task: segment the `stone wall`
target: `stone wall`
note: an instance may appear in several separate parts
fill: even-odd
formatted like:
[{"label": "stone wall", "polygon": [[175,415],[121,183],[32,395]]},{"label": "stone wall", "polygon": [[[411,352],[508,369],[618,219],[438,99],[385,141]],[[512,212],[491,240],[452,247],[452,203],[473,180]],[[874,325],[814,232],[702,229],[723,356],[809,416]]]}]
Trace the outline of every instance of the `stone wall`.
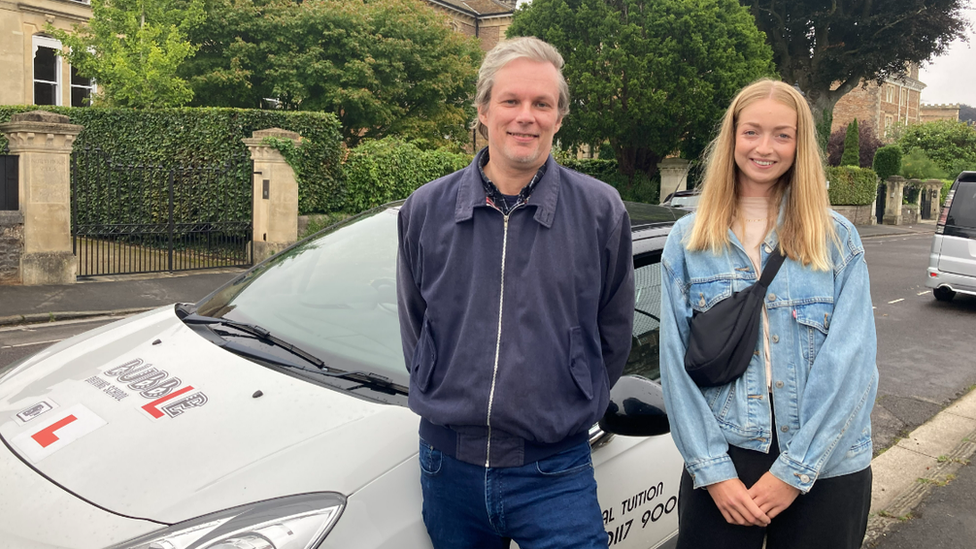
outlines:
[{"label": "stone wall", "polygon": [[960,104],[936,104],[934,105],[923,105],[921,108],[921,118],[923,123],[939,120],[945,120],[958,121],[960,114]]},{"label": "stone wall", "polygon": [[839,206],[831,206],[834,210],[856,225],[868,225],[876,223],[875,208],[873,205],[863,205],[859,206],[845,205]]},{"label": "stone wall", "polygon": [[16,211],[0,211],[0,285],[7,284],[21,284],[20,261],[24,247],[24,236],[23,215]]},{"label": "stone wall", "polygon": [[[89,4],[76,1],[52,0],[20,0],[16,1],[0,0],[0,76],[0,105],[34,104],[33,65],[33,35],[45,35],[48,23],[61,30],[70,31],[74,25],[82,23],[91,18],[92,9]],[[69,63],[59,57],[56,62],[60,82],[57,103],[61,105],[71,105],[71,76]]]},{"label": "stone wall", "polygon": [[861,124],[871,124],[879,138],[884,139],[894,126],[916,124],[922,122],[921,107],[921,90],[926,86],[917,80],[917,68],[913,68],[905,75],[892,78],[879,85],[873,81],[863,82],[841,98],[833,109],[832,132],[845,128],[856,117]]}]

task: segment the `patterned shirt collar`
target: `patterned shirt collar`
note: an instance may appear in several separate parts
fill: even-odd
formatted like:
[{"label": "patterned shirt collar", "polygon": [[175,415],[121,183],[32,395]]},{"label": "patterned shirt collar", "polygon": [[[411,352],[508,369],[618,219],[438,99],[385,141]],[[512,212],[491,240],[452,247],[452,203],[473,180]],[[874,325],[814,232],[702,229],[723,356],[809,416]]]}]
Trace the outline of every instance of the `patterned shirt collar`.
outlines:
[{"label": "patterned shirt collar", "polygon": [[542,165],[528,184],[522,188],[513,204],[509,204],[505,197],[493,182],[489,179],[484,170],[489,160],[489,151],[486,147],[481,157],[478,167],[482,182],[485,191],[487,204],[497,209],[506,215],[517,207],[527,203],[538,182],[542,179],[546,172],[546,162]]}]

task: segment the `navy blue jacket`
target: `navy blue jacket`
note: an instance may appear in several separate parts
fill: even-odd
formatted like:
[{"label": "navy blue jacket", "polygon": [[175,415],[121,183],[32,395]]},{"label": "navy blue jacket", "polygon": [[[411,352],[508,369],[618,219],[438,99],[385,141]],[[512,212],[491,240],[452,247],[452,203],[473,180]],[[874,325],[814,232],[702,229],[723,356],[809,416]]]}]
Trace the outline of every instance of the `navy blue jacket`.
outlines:
[{"label": "navy blue jacket", "polygon": [[494,467],[522,466],[586,440],[588,428],[598,421],[609,403],[609,390],[622,373],[631,346],[634,298],[630,220],[616,190],[604,183],[560,166],[549,156],[546,172],[526,204],[504,215],[488,203],[478,167],[481,152],[469,167],[427,184],[415,191],[400,209],[397,284],[402,343],[410,380],[409,407],[422,417],[420,435],[439,450],[465,462]]}]

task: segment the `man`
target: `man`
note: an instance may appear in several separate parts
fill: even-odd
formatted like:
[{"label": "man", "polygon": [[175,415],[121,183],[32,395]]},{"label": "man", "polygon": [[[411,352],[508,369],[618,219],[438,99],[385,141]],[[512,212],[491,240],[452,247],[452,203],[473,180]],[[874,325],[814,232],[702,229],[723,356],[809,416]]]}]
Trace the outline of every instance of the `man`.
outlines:
[{"label": "man", "polygon": [[569,92],[561,71],[563,60],[553,46],[532,37],[503,42],[488,53],[480,70],[476,99],[479,130],[489,143],[467,168],[422,186],[406,202],[399,212],[398,301],[403,349],[410,376],[409,407],[421,416],[420,437],[424,521],[435,548],[503,548],[513,539],[524,549],[607,547],[588,444],[588,429],[605,413],[611,387],[620,376],[631,346],[634,292],[629,218],[616,191],[608,185],[558,165],[550,155],[553,139],[569,106]]}]

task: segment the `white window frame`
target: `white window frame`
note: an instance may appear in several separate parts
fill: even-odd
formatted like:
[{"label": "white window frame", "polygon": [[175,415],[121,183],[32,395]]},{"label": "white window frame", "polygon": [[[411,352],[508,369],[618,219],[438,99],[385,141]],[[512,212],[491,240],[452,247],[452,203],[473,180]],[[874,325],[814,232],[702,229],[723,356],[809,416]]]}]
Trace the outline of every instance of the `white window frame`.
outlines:
[{"label": "white window frame", "polygon": [[31,79],[31,92],[32,104],[37,104],[34,95],[34,84],[38,82],[54,84],[55,106],[61,106],[63,102],[62,89],[63,69],[60,56],[55,54],[55,81],[37,80],[34,76],[34,62],[38,49],[41,47],[53,49],[57,52],[61,52],[62,46],[60,41],[53,38],[41,35],[33,35],[32,40]]},{"label": "white window frame", "polygon": [[[69,82],[69,101],[73,101],[73,91],[75,88],[86,89],[89,91],[89,102],[97,91],[97,84],[93,77],[90,79],[90,85],[86,86],[80,85],[76,85],[72,82]],[[68,64],[68,78],[71,79],[71,66]],[[88,105],[79,105],[82,106],[91,106],[90,101]],[[73,104],[69,106],[76,107]]]}]

